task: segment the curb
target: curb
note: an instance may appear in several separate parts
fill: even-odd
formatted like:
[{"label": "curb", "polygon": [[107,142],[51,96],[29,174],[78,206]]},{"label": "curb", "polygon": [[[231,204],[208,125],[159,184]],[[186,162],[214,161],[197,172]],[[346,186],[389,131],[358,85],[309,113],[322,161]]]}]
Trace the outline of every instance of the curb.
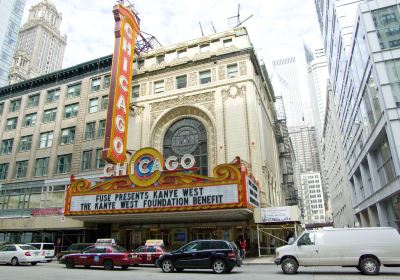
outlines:
[{"label": "curb", "polygon": [[243,266],[247,266],[258,265],[276,265],[273,263],[267,262],[269,263],[242,263]]}]

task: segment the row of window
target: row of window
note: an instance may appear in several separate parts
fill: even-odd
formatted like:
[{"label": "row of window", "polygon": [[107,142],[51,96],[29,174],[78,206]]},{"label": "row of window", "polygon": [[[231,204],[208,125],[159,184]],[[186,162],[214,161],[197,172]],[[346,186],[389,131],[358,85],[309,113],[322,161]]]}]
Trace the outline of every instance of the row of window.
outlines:
[{"label": "row of window", "polygon": [[[71,168],[72,154],[58,155],[55,174],[65,174],[70,172]],[[35,162],[35,167],[33,172],[33,176],[37,177],[46,176],[48,175],[49,157],[42,158],[37,158]],[[13,179],[14,178],[18,179],[27,177],[28,165],[28,160],[23,160],[18,162],[17,160],[13,175]],[[83,171],[92,169],[92,150],[88,150],[83,152],[81,164],[81,170]],[[100,169],[104,167],[105,163],[101,156],[102,149],[98,148],[96,151],[96,155],[95,168]],[[9,170],[9,163],[0,163],[0,180],[6,180]]]},{"label": "row of window", "polygon": [[[77,84],[68,85],[67,88],[66,99],[74,98],[80,96],[81,90],[81,83],[75,83]],[[60,94],[60,88],[55,88],[57,89],[52,89],[47,91],[45,104],[56,102],[59,100]],[[39,105],[40,98],[40,94],[39,93],[28,96],[26,103],[27,108],[33,108]],[[19,99],[15,99],[10,101],[9,112],[16,112],[21,108],[22,100],[20,97]],[[92,92],[100,90],[101,81],[101,77],[96,77],[91,80],[91,90]],[[110,82],[110,75],[104,76],[103,85],[103,89],[109,88]],[[2,114],[4,109],[4,103],[0,103],[0,114]]]},{"label": "row of window", "polygon": [[[69,127],[61,130],[61,134],[60,145],[73,144],[75,139],[75,127]],[[53,140],[53,131],[48,131],[40,134],[38,146],[40,148],[48,148],[52,146]],[[18,148],[18,152],[25,152],[30,150],[32,146],[32,139],[33,135],[21,136]],[[84,140],[91,140],[96,138],[96,122],[90,122],[86,124],[84,136]],[[0,149],[0,154],[11,154],[14,140],[14,138],[3,140]],[[97,137],[101,138],[105,135],[105,130],[106,120],[100,120],[97,132]]]},{"label": "row of window", "polygon": [[[106,95],[101,97],[101,102],[99,105],[99,98],[93,98],[89,100],[88,111],[90,113],[94,113],[99,111],[99,109],[102,111],[107,109],[108,101],[108,96]],[[75,103],[71,104],[65,105],[63,118],[66,119],[76,117],[79,111],[79,103]],[[58,108],[52,108],[44,111],[42,119],[42,123],[47,123],[55,121]],[[23,127],[28,127],[32,126],[36,124],[36,119],[37,113],[26,114],[23,123]],[[15,117],[7,119],[4,129],[6,131],[8,131],[16,129],[18,117]]]},{"label": "row of window", "polygon": [[[187,74],[175,77],[175,89],[180,89],[188,87],[188,78]],[[211,70],[199,71],[199,84],[202,85],[206,84],[211,83]],[[235,64],[226,65],[227,69],[227,78],[234,78],[238,76],[238,66],[235,62]],[[154,85],[153,94],[159,94],[165,92],[165,80],[154,81]],[[140,85],[136,85],[132,87],[132,98],[136,98],[140,96]]]},{"label": "row of window", "polygon": [[[184,48],[176,51],[176,58],[178,59],[182,59],[187,57],[188,53],[188,48]],[[210,43],[199,44],[199,52],[201,53],[205,53],[209,51],[210,51],[211,47]],[[222,43],[223,43],[223,48],[228,48],[232,46],[233,42],[231,38],[227,39],[224,39]],[[165,60],[165,55],[159,55],[155,57],[155,61],[158,65],[162,64]],[[136,61],[137,65],[137,68],[140,69],[144,66],[145,62],[145,60],[144,59],[140,59]]]}]

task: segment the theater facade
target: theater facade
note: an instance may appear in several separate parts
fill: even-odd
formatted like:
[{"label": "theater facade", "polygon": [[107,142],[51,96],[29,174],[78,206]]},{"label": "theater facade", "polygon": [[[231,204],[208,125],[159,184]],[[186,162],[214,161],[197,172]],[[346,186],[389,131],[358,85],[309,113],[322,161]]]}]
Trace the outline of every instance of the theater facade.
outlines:
[{"label": "theater facade", "polygon": [[[0,238],[18,240],[28,232],[39,239],[44,236],[63,247],[72,242],[92,241],[100,237],[112,237],[128,248],[134,248],[148,239],[163,239],[171,249],[191,240],[201,238],[220,238],[235,240],[241,235],[247,237],[251,248],[256,245],[257,234],[253,219],[253,208],[284,205],[286,190],[281,188],[282,182],[278,146],[274,130],[275,118],[274,106],[275,98],[265,65],[260,63],[246,29],[239,28],[156,49],[137,56],[134,60],[126,139],[126,164],[110,164],[103,161],[101,155],[103,149],[106,123],[108,119],[107,104],[110,90],[111,56],[100,58],[54,73],[0,89],[1,126],[6,126],[7,120],[18,117],[15,130],[0,132],[1,140],[15,139],[9,154],[0,154],[0,167],[8,165],[6,172],[0,172],[0,217]],[[32,144],[29,151],[21,153],[18,145],[26,135],[32,135]],[[37,120],[33,127],[24,127],[24,115],[37,112]],[[38,95],[40,99],[36,108],[30,109],[25,106],[32,95]],[[10,112],[13,101],[21,99],[21,109],[17,112]],[[54,112],[54,120],[49,120],[48,111],[57,108]],[[142,176],[148,168],[154,171],[151,176]],[[22,160],[27,170],[19,169]],[[51,98],[56,91],[58,98]],[[17,200],[25,203],[10,203]]]}]

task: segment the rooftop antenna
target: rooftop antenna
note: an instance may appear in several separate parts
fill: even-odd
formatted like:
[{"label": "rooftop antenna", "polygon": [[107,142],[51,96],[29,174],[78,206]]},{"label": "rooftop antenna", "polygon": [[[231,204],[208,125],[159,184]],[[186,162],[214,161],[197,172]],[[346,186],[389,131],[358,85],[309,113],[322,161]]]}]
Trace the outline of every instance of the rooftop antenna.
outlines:
[{"label": "rooftop antenna", "polygon": [[214,31],[214,33],[217,33],[213,23],[212,21],[210,22],[212,27]]},{"label": "rooftop antenna", "polygon": [[246,18],[245,20],[241,21],[240,18],[240,4],[238,4],[238,8],[237,15],[233,16],[228,18],[228,24],[229,26],[233,26],[233,28],[239,27],[240,26],[246,21],[252,17],[253,17],[253,14]]},{"label": "rooftop antenna", "polygon": [[204,34],[201,23],[200,21],[199,24],[202,36],[204,36]]}]

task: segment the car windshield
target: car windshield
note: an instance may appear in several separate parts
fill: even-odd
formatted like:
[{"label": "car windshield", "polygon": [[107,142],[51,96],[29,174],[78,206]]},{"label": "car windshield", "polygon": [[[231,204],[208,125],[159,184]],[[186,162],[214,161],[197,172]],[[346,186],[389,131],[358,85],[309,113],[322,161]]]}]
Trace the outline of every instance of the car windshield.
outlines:
[{"label": "car windshield", "polygon": [[30,245],[20,245],[19,248],[25,251],[30,250],[37,250],[39,249],[35,247]]}]

